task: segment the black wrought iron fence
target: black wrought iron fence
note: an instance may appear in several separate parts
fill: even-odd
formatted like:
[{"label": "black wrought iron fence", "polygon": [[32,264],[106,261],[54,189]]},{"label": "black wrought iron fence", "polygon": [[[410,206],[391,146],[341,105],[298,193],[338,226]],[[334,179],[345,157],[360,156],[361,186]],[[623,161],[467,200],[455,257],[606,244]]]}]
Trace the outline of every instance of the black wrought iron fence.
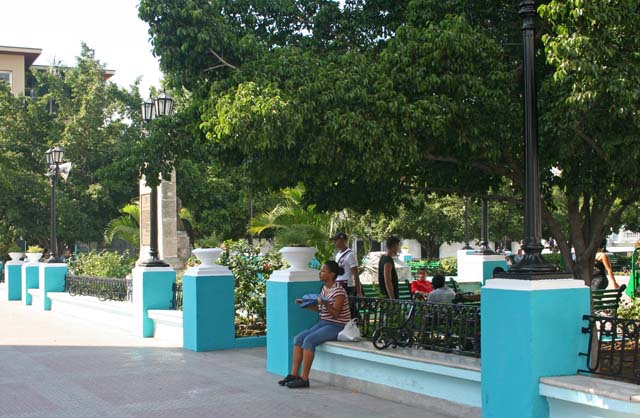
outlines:
[{"label": "black wrought iron fence", "polygon": [[584,315],[583,320],[587,321],[588,325],[582,328],[582,332],[590,336],[587,350],[579,354],[587,357],[587,369],[579,369],[579,372],[588,373],[618,380],[640,384],[640,350],[638,346],[640,339],[640,321],[603,316]]},{"label": "black wrought iron fence", "polygon": [[172,307],[173,310],[178,310],[182,311],[183,307],[183,288],[182,283],[174,283],[172,287],[173,292]]},{"label": "black wrought iron fence", "polygon": [[356,307],[360,318],[359,325],[363,337],[370,339],[377,348],[382,349],[389,347],[411,347],[480,357],[480,306],[476,305],[450,304],[436,304],[423,301],[410,301],[352,297],[352,302]]},{"label": "black wrought iron fence", "polygon": [[117,301],[132,301],[133,288],[131,279],[121,278],[104,278],[84,276],[77,276],[67,274],[65,282],[65,291],[72,296],[80,295],[83,296],[93,296],[102,301],[110,300]]}]

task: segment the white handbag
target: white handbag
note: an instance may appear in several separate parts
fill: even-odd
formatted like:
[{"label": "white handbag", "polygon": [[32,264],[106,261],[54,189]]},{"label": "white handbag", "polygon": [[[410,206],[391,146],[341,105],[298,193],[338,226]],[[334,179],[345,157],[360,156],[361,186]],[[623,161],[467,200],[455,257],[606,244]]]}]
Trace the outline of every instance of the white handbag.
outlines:
[{"label": "white handbag", "polygon": [[357,325],[357,319],[355,318],[349,321],[345,326],[343,330],[338,333],[337,340],[340,341],[348,342],[361,341],[361,336],[360,331]]}]

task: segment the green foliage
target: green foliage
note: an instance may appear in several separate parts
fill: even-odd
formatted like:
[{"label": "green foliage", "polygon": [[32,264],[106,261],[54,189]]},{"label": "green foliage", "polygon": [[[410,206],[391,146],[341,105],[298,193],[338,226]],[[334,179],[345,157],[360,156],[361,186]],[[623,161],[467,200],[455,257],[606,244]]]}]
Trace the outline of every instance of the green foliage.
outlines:
[{"label": "green foliage", "polygon": [[454,257],[448,257],[440,259],[440,273],[446,276],[457,276],[457,257],[453,256]]},{"label": "green foliage", "polygon": [[120,209],[121,216],[110,221],[104,233],[104,238],[106,243],[111,243],[115,237],[128,243],[134,247],[138,247],[140,241],[140,237],[139,233],[140,229],[139,223],[140,217],[140,210],[139,203],[135,202],[126,205]]},{"label": "green foliage", "polygon": [[28,246],[27,251],[29,253],[43,253],[44,249],[41,247],[37,245],[30,245],[32,246]]},{"label": "green foliage", "polygon": [[558,253],[552,253],[550,254],[544,254],[543,256],[546,262],[555,266],[561,269],[562,264],[562,254]]},{"label": "green foliage", "polygon": [[13,244],[8,247],[7,252],[23,252],[23,248],[20,247],[20,246]]},{"label": "green foliage", "polygon": [[617,314],[619,318],[625,319],[636,320],[640,320],[640,303],[636,297],[632,301],[625,303],[621,303],[617,310]]},{"label": "green foliage", "polygon": [[93,51],[83,44],[74,67],[53,66],[45,69],[32,69],[26,76],[28,85],[34,86],[32,97],[15,97],[0,82],[0,194],[0,206],[5,208],[0,215],[0,225],[11,225],[6,239],[13,240],[22,235],[26,240],[48,247],[50,198],[49,182],[43,174],[45,169],[44,152],[53,145],[60,145],[65,151],[65,160],[74,163],[68,180],[57,183],[58,213],[58,238],[64,242],[101,240],[108,221],[116,216],[119,208],[136,194],[138,170],[143,156],[134,153],[136,143],[140,136],[140,99],[136,85],[126,92],[104,78],[104,65],[95,59]]},{"label": "green foliage", "polygon": [[278,230],[275,234],[275,242],[277,247],[280,248],[288,246],[297,247],[313,247],[317,243],[321,241],[327,241],[327,234],[316,227],[312,225],[293,224]]},{"label": "green foliage", "polygon": [[[430,0],[358,1],[298,0],[282,3],[214,0],[141,0],[139,14],[149,25],[153,44],[170,84],[188,90],[194,101],[192,123],[216,149],[209,154],[225,167],[245,173],[255,187],[276,189],[302,182],[307,188],[305,203],[314,202],[317,210],[350,208],[366,213],[392,212],[412,199],[411,190],[449,194],[482,194],[506,186],[516,199],[524,185],[521,94],[522,62],[520,19],[515,2],[505,0],[453,1]],[[635,0],[597,2],[550,0],[540,5],[543,46],[537,50],[536,74],[539,87],[540,175],[544,197],[542,215],[550,234],[558,241],[567,265],[578,278],[589,279],[596,248],[609,226],[619,223],[622,211],[638,200],[636,190],[640,189],[640,115],[637,110],[640,80],[640,18]],[[439,226],[428,225],[435,230],[427,243],[434,247],[445,235]],[[506,231],[513,216],[506,216],[499,220]],[[570,259],[571,246],[575,247],[577,264]],[[557,177],[549,171],[554,166],[564,173]]]},{"label": "green foliage", "polygon": [[195,244],[195,248],[214,248],[219,246],[222,241],[216,234],[213,234],[209,236],[210,237],[199,239]]},{"label": "green foliage", "polygon": [[225,242],[225,250],[217,263],[227,266],[232,272],[235,279],[235,299],[237,318],[240,322],[250,323],[259,322],[266,323],[266,282],[273,271],[281,269],[284,265],[281,255],[274,251],[264,254],[260,254],[260,247],[250,245],[246,240],[233,241],[229,240]]},{"label": "green foliage", "polygon": [[111,278],[124,278],[130,274],[135,262],[135,258],[131,257],[127,252],[121,254],[117,252],[107,251],[98,252],[92,251],[91,252],[78,254],[69,264],[69,270],[71,274],[85,276]]}]

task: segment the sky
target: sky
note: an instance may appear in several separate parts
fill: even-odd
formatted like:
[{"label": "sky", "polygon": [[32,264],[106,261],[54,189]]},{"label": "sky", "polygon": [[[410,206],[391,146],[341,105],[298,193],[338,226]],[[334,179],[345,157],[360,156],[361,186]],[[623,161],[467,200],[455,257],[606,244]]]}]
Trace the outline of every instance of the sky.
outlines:
[{"label": "sky", "polygon": [[142,77],[140,90],[142,97],[147,97],[150,86],[158,86],[162,76],[157,59],[152,55],[147,24],[139,19],[137,13],[138,0],[112,0],[108,1],[88,0],[17,0],[3,3],[0,27],[0,46],[25,47],[42,49],[42,53],[35,64],[40,65],[48,65],[55,61],[61,61],[65,65],[75,65],[76,58],[81,53],[81,41],[95,50],[95,57],[106,65],[106,69],[115,70],[115,74],[110,80],[127,89],[138,77]]}]

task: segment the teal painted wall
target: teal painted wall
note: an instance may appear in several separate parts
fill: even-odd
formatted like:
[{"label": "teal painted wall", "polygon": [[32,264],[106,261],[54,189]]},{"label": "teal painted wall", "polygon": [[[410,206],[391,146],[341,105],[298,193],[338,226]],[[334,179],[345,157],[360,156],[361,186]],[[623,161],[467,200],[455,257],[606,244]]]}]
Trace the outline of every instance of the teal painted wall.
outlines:
[{"label": "teal painted wall", "polygon": [[293,282],[277,282],[267,281],[267,371],[280,375],[285,375],[289,373],[291,368],[293,347],[293,337],[300,332],[310,327],[318,321],[318,313],[302,309],[295,303],[296,299],[308,293],[319,293],[322,286],[321,281]]},{"label": "teal painted wall", "polygon": [[22,267],[22,296],[24,301],[26,305],[32,305],[32,298],[27,291],[30,289],[35,289],[39,288],[39,263],[25,263]]},{"label": "teal painted wall", "polygon": [[166,268],[144,268],[136,267],[142,270],[140,277],[136,277],[136,273],[134,273],[134,309],[138,310],[134,314],[134,320],[141,322],[135,324],[137,332],[141,333],[143,337],[154,337],[154,325],[153,320],[148,317],[148,309],[170,309],[172,304],[173,294],[172,287],[176,279],[176,271]]},{"label": "teal painted wall", "polygon": [[63,292],[65,285],[65,278],[68,268],[66,264],[62,263],[56,263],[55,265],[43,264],[40,265],[40,271],[39,273],[43,280],[43,285],[41,286],[43,290],[44,310],[51,310],[51,300],[48,296],[48,292]]},{"label": "teal painted wall", "polygon": [[234,277],[230,276],[183,276],[183,326],[184,348],[194,351],[208,351],[235,348],[235,324]]},{"label": "teal painted wall", "polygon": [[482,289],[482,331],[481,335],[482,357],[482,409],[484,418],[544,418],[549,416],[548,403],[539,393],[539,378],[547,376],[574,375],[581,361],[578,353],[587,347],[587,335],[581,333],[582,315],[589,313],[589,289],[585,287],[577,289],[522,291],[487,288]]},{"label": "teal painted wall", "polygon": [[504,271],[508,271],[508,266],[506,260],[494,260],[490,261],[488,260],[483,262],[483,285],[485,284],[487,279],[491,279],[493,276],[493,270],[498,267],[502,268]]},{"label": "teal painted wall", "polygon": [[5,280],[8,292],[8,300],[22,300],[22,263],[16,264],[9,264],[12,262],[8,262],[8,263],[5,267]]}]

